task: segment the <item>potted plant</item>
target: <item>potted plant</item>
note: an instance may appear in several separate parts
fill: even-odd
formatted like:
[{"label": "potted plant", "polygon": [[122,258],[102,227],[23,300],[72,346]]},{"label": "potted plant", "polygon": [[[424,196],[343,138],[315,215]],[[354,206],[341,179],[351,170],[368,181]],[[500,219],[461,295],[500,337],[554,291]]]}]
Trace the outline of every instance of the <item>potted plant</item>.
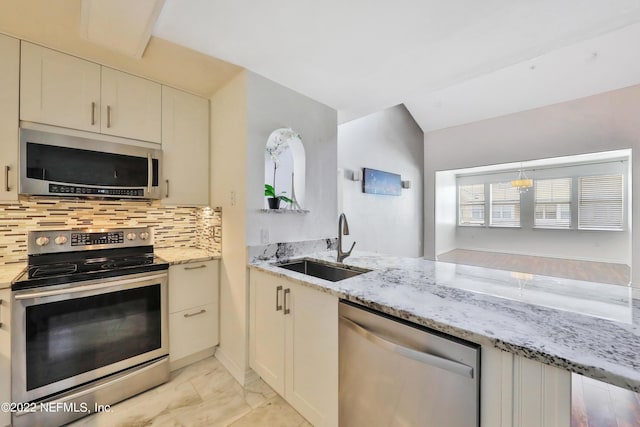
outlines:
[{"label": "potted plant", "polygon": [[271,185],[265,183],[265,190],[264,194],[268,199],[269,209],[279,209],[280,201],[282,200],[288,203],[292,203],[292,200],[284,195],[285,192],[279,195],[276,194],[275,188]]}]

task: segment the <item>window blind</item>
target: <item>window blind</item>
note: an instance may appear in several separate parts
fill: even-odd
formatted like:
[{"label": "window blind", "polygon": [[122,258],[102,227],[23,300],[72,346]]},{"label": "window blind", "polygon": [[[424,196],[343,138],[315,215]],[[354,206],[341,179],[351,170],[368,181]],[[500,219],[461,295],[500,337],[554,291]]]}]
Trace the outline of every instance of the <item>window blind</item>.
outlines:
[{"label": "window blind", "polygon": [[547,179],[535,180],[535,209],[534,226],[548,228],[571,228],[571,198],[572,178],[557,178],[555,179]]},{"label": "window blind", "polygon": [[458,221],[459,225],[482,225],[485,223],[484,216],[485,203],[484,184],[471,184],[467,185],[459,185],[459,216]]},{"label": "window blind", "polygon": [[510,182],[504,183],[496,183],[491,185],[490,225],[504,227],[516,227],[520,226],[520,193],[517,187],[512,187]]},{"label": "window blind", "polygon": [[592,230],[623,230],[623,209],[624,205],[623,178],[622,174],[610,175],[586,176],[579,178],[578,226],[579,229]]}]

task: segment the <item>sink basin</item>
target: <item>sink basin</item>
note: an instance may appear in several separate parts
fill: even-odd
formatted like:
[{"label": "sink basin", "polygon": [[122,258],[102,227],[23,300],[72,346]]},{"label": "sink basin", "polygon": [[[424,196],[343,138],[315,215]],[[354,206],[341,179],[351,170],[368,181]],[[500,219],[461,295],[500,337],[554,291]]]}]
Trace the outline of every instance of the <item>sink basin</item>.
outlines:
[{"label": "sink basin", "polygon": [[366,269],[343,265],[339,265],[307,259],[301,259],[299,260],[277,264],[278,267],[330,281],[335,282],[359,275],[371,271]]}]

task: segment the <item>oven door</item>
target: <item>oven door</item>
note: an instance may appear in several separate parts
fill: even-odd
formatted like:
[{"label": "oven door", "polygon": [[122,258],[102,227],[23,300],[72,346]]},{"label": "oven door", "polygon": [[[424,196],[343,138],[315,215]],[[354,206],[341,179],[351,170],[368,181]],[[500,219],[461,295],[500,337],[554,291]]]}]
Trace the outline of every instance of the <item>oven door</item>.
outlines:
[{"label": "oven door", "polygon": [[106,279],[17,291],[12,292],[13,305],[12,356],[12,399],[17,402],[29,402],[51,395],[168,354],[168,334],[167,273],[163,271],[139,274]]}]

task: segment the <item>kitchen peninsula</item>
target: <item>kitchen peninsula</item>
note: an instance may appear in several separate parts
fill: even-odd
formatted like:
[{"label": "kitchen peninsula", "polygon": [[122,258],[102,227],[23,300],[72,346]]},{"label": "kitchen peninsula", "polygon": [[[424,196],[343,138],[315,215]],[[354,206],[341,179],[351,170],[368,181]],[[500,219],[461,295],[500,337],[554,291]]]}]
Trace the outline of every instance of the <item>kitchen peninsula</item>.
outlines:
[{"label": "kitchen peninsula", "polygon": [[[543,371],[553,366],[561,379],[553,379],[556,396],[570,408],[570,371],[637,392],[640,391],[640,359],[636,350],[640,347],[640,299],[633,298],[631,288],[539,276],[527,275],[525,285],[520,273],[417,259],[394,257],[358,252],[344,261],[347,266],[371,269],[368,273],[340,281],[331,282],[281,268],[274,264],[292,258],[306,257],[335,264],[335,250],[309,254],[280,251],[288,254],[279,258],[254,256],[250,265],[253,285],[254,277],[269,276],[310,288],[446,334],[482,345],[483,399],[491,399],[485,383],[496,381],[492,374],[488,375],[489,366],[506,355],[522,361],[535,361]],[[524,301],[518,301],[512,290],[520,287]],[[538,303],[524,302],[533,298],[537,293]],[[505,295],[495,296],[501,288]],[[486,421],[487,414],[483,412],[483,426]]]}]

